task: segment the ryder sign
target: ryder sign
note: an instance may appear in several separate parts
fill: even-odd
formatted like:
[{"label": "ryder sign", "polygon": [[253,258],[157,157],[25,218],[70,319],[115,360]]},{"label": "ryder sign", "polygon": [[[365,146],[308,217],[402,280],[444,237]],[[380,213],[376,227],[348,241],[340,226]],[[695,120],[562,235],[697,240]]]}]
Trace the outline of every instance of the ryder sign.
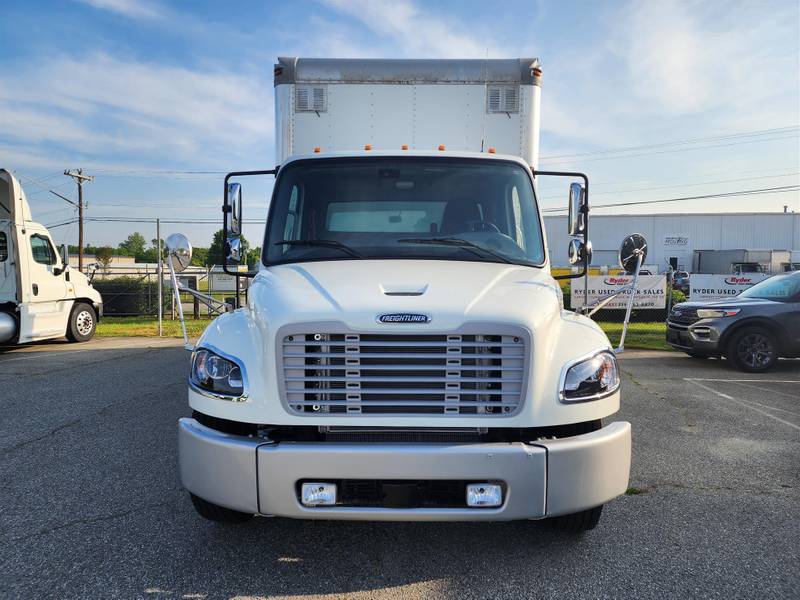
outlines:
[{"label": "ryder sign", "polygon": [[705,301],[720,300],[734,297],[743,291],[767,278],[767,274],[753,273],[738,275],[720,275],[694,274],[690,275],[690,291],[689,300],[694,301]]},{"label": "ryder sign", "polygon": [[[666,275],[640,275],[638,279],[636,294],[633,307],[637,309],[664,309],[666,305]],[[622,287],[631,283],[634,277],[630,275],[608,275],[604,276],[588,276],[588,304],[590,305],[612,294]],[[576,308],[584,305],[584,278],[573,279],[571,286],[571,307]],[[608,303],[604,308],[611,309],[626,309],[630,290],[620,294]]]}]

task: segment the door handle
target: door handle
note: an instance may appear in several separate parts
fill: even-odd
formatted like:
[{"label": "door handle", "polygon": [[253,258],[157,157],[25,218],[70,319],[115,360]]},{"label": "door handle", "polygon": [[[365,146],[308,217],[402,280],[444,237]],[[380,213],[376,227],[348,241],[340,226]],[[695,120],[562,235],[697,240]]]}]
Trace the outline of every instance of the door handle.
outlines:
[{"label": "door handle", "polygon": [[34,296],[38,295],[39,287],[38,289],[38,284],[34,283],[32,285],[33,294],[36,295]]}]

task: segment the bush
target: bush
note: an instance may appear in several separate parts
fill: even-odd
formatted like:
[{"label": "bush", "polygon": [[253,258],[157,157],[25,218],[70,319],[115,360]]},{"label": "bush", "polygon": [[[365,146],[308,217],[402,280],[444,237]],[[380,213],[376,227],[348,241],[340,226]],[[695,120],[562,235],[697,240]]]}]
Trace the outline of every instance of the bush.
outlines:
[{"label": "bush", "polygon": [[688,300],[687,296],[681,291],[673,288],[672,293],[672,305],[684,302]]},{"label": "bush", "polygon": [[[148,282],[147,278],[124,276],[105,279],[95,278],[92,285],[101,295],[103,299],[103,311],[105,315],[134,315],[157,314],[157,281]],[[168,289],[164,291],[165,307],[169,306],[170,297]]]}]

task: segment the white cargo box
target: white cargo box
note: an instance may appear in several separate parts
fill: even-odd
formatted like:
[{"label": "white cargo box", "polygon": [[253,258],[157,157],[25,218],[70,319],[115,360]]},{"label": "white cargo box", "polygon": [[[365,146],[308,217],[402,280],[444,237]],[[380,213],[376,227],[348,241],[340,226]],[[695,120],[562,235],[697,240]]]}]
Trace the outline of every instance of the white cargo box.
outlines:
[{"label": "white cargo box", "polygon": [[498,154],[518,155],[535,167],[538,159],[541,72],[537,59],[446,60],[312,59],[281,57],[275,67],[276,160],[279,164],[292,155],[313,153],[317,147],[321,152],[360,151],[367,145],[376,150],[399,150],[405,146],[415,150],[436,150],[441,144],[448,150],[481,152],[494,148]]}]

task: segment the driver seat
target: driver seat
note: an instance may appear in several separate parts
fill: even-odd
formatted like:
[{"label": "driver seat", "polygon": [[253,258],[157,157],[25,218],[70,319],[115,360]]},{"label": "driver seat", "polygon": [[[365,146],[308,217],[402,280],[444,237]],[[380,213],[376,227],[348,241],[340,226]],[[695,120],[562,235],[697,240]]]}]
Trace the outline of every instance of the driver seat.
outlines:
[{"label": "driver seat", "polygon": [[471,231],[470,223],[479,222],[483,221],[483,212],[481,206],[477,201],[470,199],[452,199],[446,204],[442,219],[440,233],[456,233],[460,232]]}]

